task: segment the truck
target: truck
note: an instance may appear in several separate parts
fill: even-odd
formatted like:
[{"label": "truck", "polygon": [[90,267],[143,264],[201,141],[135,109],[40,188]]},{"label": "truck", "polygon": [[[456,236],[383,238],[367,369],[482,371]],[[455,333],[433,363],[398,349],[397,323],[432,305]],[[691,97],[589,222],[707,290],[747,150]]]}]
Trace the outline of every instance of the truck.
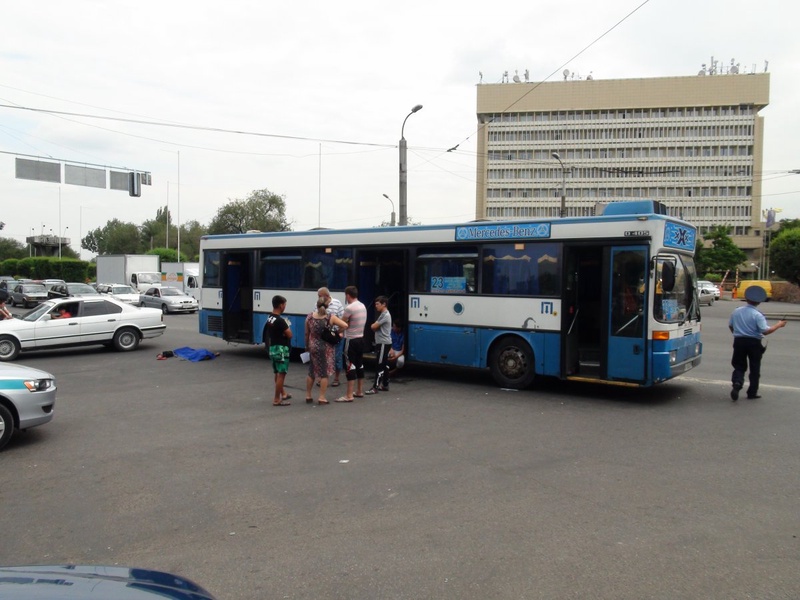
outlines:
[{"label": "truck", "polygon": [[97,257],[97,283],[108,284],[116,283],[129,285],[139,293],[144,293],[148,288],[161,284],[160,256],[156,255],[144,255],[125,254],[121,255],[101,255]]},{"label": "truck", "polygon": [[161,286],[174,287],[182,291],[200,301],[200,287],[199,266],[199,262],[164,262],[161,266]]}]

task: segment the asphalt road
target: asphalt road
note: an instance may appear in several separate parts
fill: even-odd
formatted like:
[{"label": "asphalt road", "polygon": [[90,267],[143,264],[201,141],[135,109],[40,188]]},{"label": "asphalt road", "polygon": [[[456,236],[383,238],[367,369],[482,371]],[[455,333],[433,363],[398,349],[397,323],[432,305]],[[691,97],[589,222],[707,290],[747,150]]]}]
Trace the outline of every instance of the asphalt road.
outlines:
[{"label": "asphalt road", "polygon": [[[196,316],[167,315],[168,333],[127,355],[99,348],[22,355],[21,363],[54,372],[60,390],[54,422],[16,436],[0,457],[0,564],[93,563],[166,569],[195,579],[223,600],[347,598],[735,599],[800,598],[800,435],[800,397],[795,350],[800,344],[800,321],[772,335],[765,359],[761,401],[729,400],[730,336],[725,323],[736,302],[721,302],[703,310],[704,364],[681,378],[645,391],[540,380],[534,389],[520,392],[499,390],[486,373],[417,368],[407,370],[391,392],[349,404],[305,405],[303,366],[292,362],[288,380],[294,399],[291,407],[272,408],[272,373],[263,349],[229,346],[196,333]],[[186,345],[222,351],[221,357],[209,362],[156,361],[157,352]]]}]

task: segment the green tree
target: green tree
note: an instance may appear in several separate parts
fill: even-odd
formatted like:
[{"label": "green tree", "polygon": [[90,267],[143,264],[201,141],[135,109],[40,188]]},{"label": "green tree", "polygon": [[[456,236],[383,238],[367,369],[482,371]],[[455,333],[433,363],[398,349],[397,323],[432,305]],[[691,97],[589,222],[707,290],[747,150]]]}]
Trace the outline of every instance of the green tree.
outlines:
[{"label": "green tree", "polygon": [[696,254],[697,269],[699,273],[704,274],[711,272],[723,273],[729,270],[733,270],[747,258],[746,254],[734,244],[730,236],[730,226],[716,226],[704,236],[704,241],[711,241],[711,247],[698,248]]},{"label": "green tree", "polygon": [[243,200],[239,199],[230,201],[219,209],[209,225],[208,232],[214,234],[244,233],[249,230],[268,231],[288,231],[292,228],[285,215],[285,198],[273,193],[266,189],[252,191],[249,197]]},{"label": "green tree", "polygon": [[800,228],[789,228],[779,233],[772,241],[769,249],[770,255],[770,267],[781,277],[790,282],[800,285]]},{"label": "green tree", "polygon": [[208,234],[208,228],[202,225],[197,220],[192,220],[181,225],[181,253],[186,256],[188,261],[199,261],[200,240],[202,236]]},{"label": "green tree", "polygon": [[133,254],[140,253],[145,249],[142,244],[140,236],[140,228],[134,224],[122,222],[117,219],[113,219],[102,228],[98,228],[89,232],[81,241],[81,245],[85,249],[98,254]]},{"label": "green tree", "polygon": [[165,262],[188,262],[186,255],[182,251],[179,259],[177,250],[172,248],[166,248],[162,247],[160,248],[155,248],[152,250],[145,253],[148,254],[155,254],[159,256],[162,264]]},{"label": "green tree", "polygon": [[795,229],[800,228],[800,219],[787,219],[779,221],[779,229],[778,233],[781,233],[789,229]]},{"label": "green tree", "polygon": [[4,237],[0,237],[0,260],[3,260],[13,258],[20,259],[28,257],[29,253],[27,246],[11,238]]}]

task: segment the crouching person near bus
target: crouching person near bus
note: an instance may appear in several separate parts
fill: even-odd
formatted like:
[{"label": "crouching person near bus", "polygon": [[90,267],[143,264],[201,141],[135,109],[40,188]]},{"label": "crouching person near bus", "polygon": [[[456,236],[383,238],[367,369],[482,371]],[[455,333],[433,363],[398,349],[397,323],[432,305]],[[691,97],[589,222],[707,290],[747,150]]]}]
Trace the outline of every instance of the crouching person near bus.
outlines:
[{"label": "crouching person near bus", "polygon": [[265,336],[265,343],[269,343],[269,355],[272,361],[273,367],[275,386],[273,401],[273,406],[288,406],[292,403],[287,401],[291,396],[284,392],[284,384],[290,360],[290,342],[292,335],[289,322],[282,315],[286,308],[287,299],[277,294],[272,300],[273,310],[267,317],[266,327],[268,336]]},{"label": "crouching person near bus", "polygon": [[389,376],[394,377],[398,371],[404,366],[405,358],[405,353],[403,327],[402,322],[397,319],[393,319],[391,333],[391,348],[388,355],[389,370]]}]

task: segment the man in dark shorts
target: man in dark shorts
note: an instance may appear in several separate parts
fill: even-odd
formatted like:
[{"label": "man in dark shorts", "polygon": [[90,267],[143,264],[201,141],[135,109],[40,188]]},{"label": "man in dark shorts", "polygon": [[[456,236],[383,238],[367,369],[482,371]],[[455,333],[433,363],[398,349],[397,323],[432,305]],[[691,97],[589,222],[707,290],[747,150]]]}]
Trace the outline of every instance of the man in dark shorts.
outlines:
[{"label": "man in dark shorts", "polygon": [[284,382],[288,370],[290,355],[290,342],[292,335],[289,322],[282,315],[286,309],[287,299],[277,294],[272,300],[273,310],[267,317],[265,343],[269,343],[269,355],[273,365],[275,388],[273,400],[273,406],[288,406],[292,404],[286,400],[291,396],[284,393]]},{"label": "man in dark shorts", "polygon": [[346,368],[347,390],[345,396],[338,398],[335,402],[351,402],[356,398],[361,398],[365,395],[363,390],[364,374],[363,353],[364,355],[363,338],[364,327],[366,323],[366,307],[358,299],[358,289],[354,286],[347,286],[345,290],[346,305],[342,319],[348,323],[348,328],[344,333],[345,344],[344,351],[346,359]]}]

